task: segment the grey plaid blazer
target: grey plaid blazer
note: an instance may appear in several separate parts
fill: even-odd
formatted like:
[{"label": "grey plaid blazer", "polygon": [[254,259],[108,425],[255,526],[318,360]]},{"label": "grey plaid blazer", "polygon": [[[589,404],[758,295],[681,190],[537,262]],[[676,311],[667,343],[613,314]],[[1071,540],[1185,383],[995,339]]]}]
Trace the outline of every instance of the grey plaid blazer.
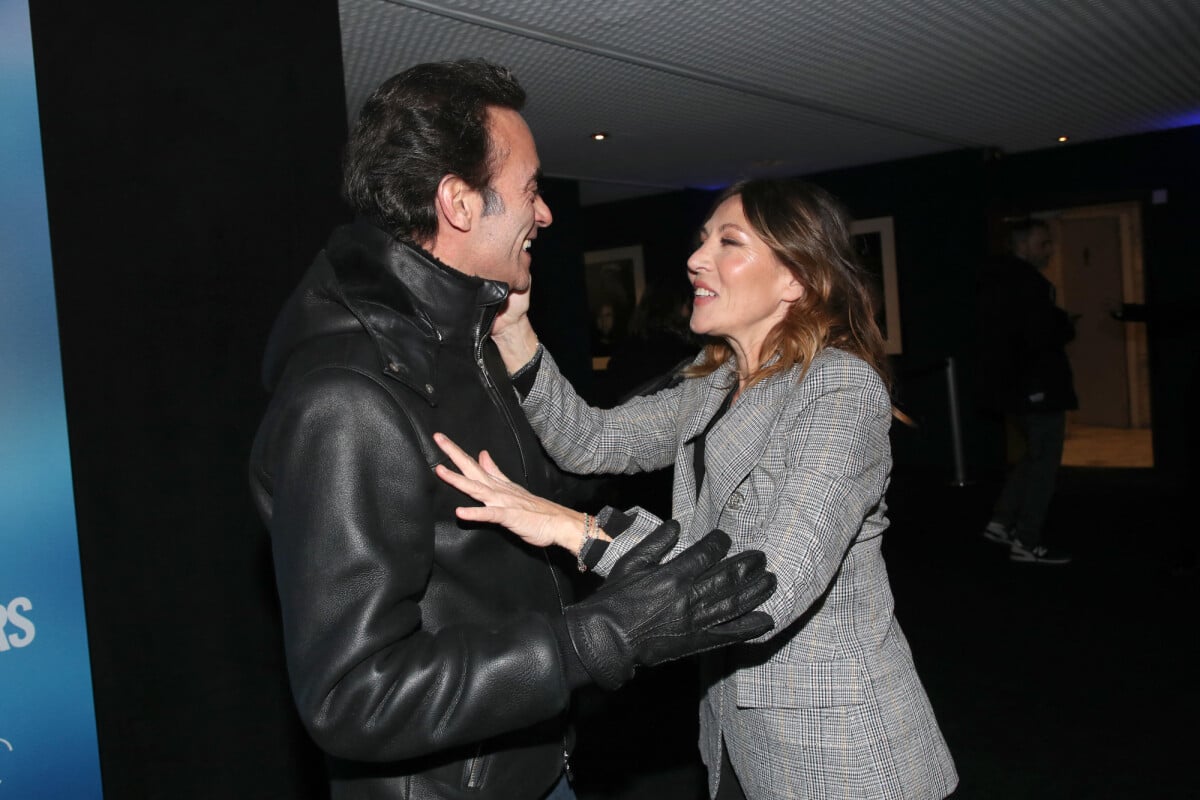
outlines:
[{"label": "grey plaid blazer", "polygon": [[[887,526],[884,499],[890,472],[890,400],[880,379],[864,361],[831,347],[820,352],[801,381],[798,366],[749,388],[707,434],[705,453],[706,478],[697,498],[692,461],[694,444],[736,379],[731,365],[608,411],[584,404],[546,353],[523,407],[549,454],[565,469],[579,473],[631,473],[674,465],[673,513],[683,531],[677,551],[717,526],[733,537],[734,549],[761,548],[778,578],[778,590],[763,607],[775,620],[775,629],[765,637],[703,658],[707,689],[701,704],[700,747],[714,797],[719,778],[722,739],[748,798],[901,798],[912,800],[943,798],[958,784],[954,765],[915,669],[908,644],[896,620],[879,537]],[[660,521],[637,508],[637,520],[605,553],[596,570],[602,574]]]}]

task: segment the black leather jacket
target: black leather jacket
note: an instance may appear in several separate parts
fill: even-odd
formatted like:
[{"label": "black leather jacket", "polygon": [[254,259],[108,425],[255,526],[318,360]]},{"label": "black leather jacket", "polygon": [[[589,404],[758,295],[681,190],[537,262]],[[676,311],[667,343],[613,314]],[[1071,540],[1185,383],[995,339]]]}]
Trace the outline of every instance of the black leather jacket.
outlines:
[{"label": "black leather jacket", "polygon": [[474,528],[456,519],[453,508],[473,502],[436,478],[431,466],[443,458],[429,436],[441,430],[472,454],[486,448],[508,475],[541,495],[555,495],[554,473],[516,401],[501,359],[486,333],[507,292],[506,285],[461,274],[361,221],[336,230],[281,313],[270,338],[263,377],[274,395],[254,442],[250,477],[257,506],[270,531],[291,685],[302,718],[315,742],[329,755],[333,798],[535,798],[548,789],[563,768],[569,690],[555,633],[570,587],[560,564],[499,528]]}]

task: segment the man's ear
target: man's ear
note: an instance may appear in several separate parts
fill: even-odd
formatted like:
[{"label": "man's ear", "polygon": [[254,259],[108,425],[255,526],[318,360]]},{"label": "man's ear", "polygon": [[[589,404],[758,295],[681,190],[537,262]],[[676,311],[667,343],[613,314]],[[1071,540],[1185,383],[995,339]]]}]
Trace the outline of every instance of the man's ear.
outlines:
[{"label": "man's ear", "polygon": [[463,232],[470,231],[477,212],[475,202],[477,193],[460,177],[452,174],[446,174],[439,183],[436,195],[436,207],[439,218],[451,227]]}]

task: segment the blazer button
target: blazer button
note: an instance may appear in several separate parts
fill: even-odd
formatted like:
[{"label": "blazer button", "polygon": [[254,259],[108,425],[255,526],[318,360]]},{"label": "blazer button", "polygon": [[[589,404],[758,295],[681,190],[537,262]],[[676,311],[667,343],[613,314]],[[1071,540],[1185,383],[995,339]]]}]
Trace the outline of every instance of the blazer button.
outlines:
[{"label": "blazer button", "polygon": [[734,510],[741,508],[744,501],[743,495],[739,492],[735,491],[731,495],[727,503],[727,507]]}]

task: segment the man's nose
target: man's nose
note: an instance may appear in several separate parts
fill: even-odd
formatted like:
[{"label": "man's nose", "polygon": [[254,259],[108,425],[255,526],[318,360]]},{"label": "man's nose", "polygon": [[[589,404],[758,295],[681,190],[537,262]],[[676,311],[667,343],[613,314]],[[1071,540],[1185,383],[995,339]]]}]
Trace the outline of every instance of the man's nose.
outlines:
[{"label": "man's nose", "polygon": [[550,226],[553,220],[553,216],[547,204],[539,194],[535,201],[535,222],[539,228],[544,228]]}]

